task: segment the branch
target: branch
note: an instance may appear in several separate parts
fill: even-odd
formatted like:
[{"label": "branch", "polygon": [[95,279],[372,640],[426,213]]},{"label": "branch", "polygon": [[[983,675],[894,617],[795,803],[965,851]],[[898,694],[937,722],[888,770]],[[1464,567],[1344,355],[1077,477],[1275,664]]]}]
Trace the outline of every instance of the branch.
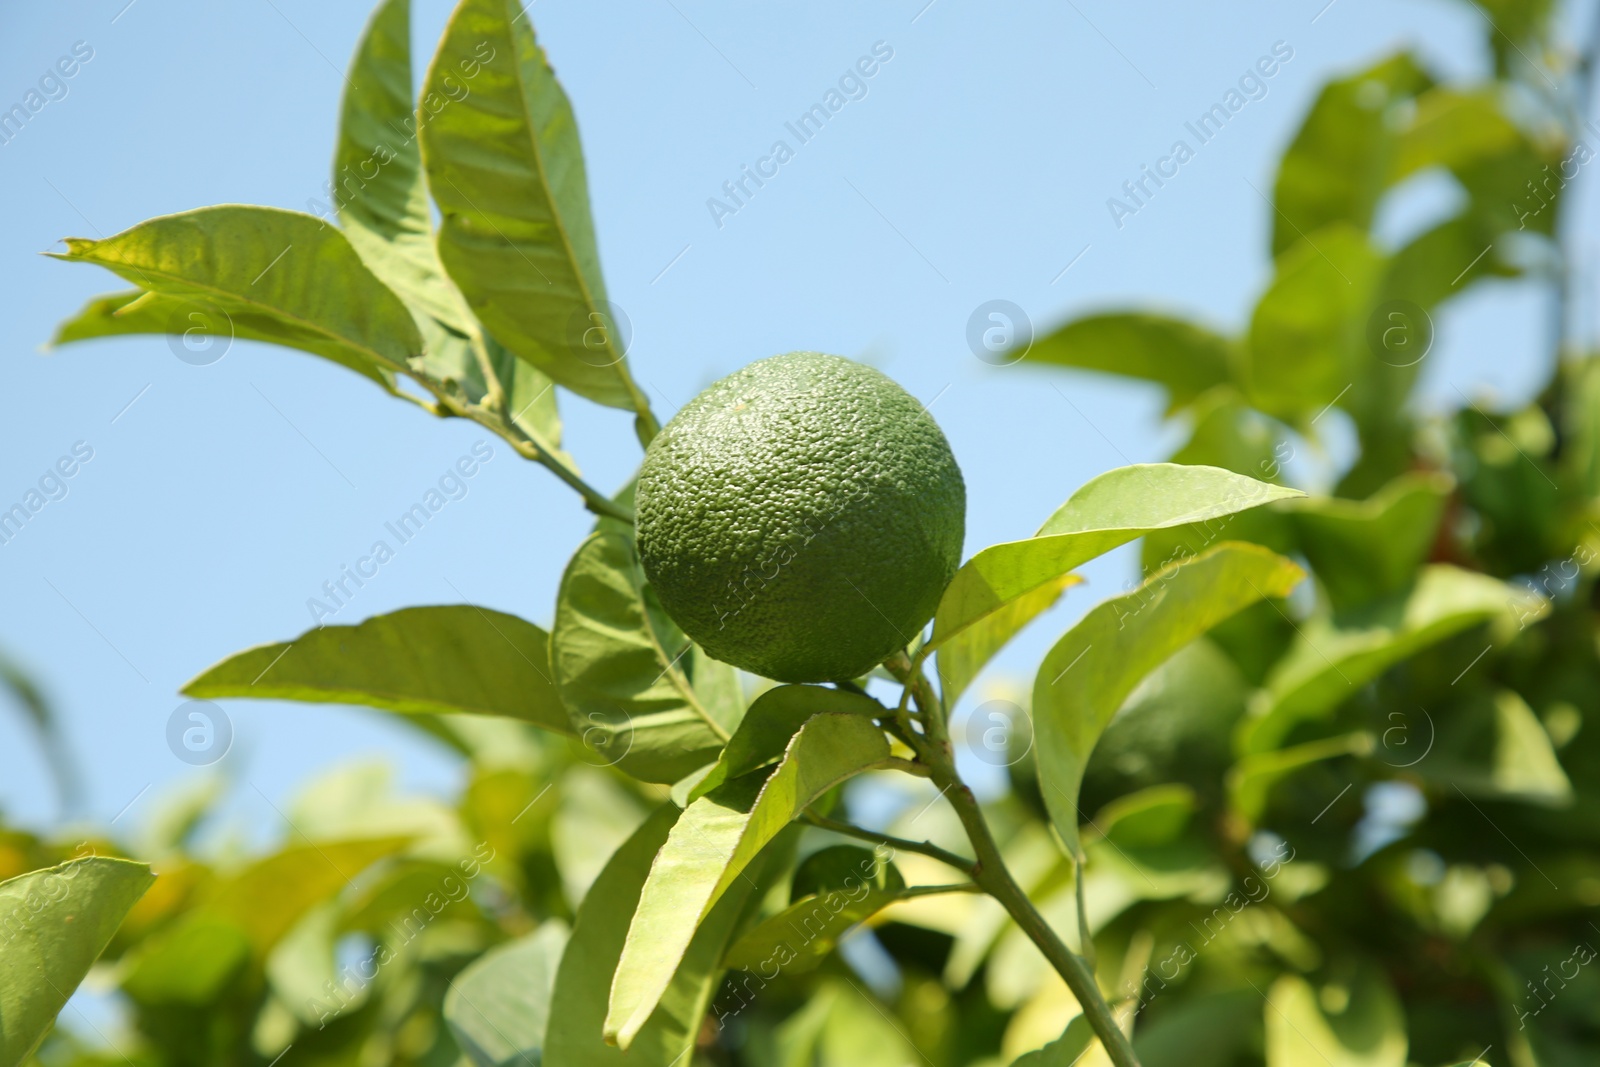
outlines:
[{"label": "branch", "polygon": [[[1140,1067],[1139,1061],[1098,986],[1090,965],[1070,950],[1040,914],[1009,871],[974,795],[957,773],[943,707],[919,667],[913,668],[904,652],[885,662],[885,667],[908,687],[924,712],[927,738],[917,754],[930,768],[934,783],[941,786],[965,828],[978,860],[971,872],[974,881],[1005,908],[1066,982],[1115,1067]],[[1083,870],[1080,863],[1076,873],[1081,886]],[[1086,948],[1092,953],[1092,942],[1086,942]]]},{"label": "branch", "polygon": [[822,829],[900,850],[928,856],[965,873],[976,880],[976,866],[973,861],[946,850],[927,841],[919,842],[884,834],[834,820],[806,811],[799,820]]},{"label": "branch", "polygon": [[441,413],[467,418],[505,439],[519,455],[545,466],[564,482],[578,492],[591,512],[630,524],[634,522],[634,512],[619,505],[584,480],[545,444],[523,430],[499,411],[492,411],[454,396],[439,384],[413,373],[414,379],[436,397]]},{"label": "branch", "polygon": [[889,756],[873,765],[873,769],[890,770],[895,770],[915,776],[926,778],[931,777],[931,771],[926,764],[915,761],[893,756]]}]

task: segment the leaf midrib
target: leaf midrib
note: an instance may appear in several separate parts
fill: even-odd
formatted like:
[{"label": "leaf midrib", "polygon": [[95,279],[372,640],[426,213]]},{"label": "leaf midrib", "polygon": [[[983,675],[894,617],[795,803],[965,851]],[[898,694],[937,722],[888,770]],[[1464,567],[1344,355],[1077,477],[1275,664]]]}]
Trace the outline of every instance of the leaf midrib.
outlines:
[{"label": "leaf midrib", "polygon": [[[537,127],[529,106],[528,86],[524,78],[522,59],[518,53],[516,23],[514,19],[507,23],[512,64],[518,85],[518,107],[522,113],[540,186],[550,207],[550,214],[560,238],[559,243],[581,291],[586,309],[593,313],[595,309],[595,302],[587,280],[576,257],[566,225],[547,175]],[[615,376],[631,396],[634,392],[630,378],[622,369],[622,362],[619,357],[611,366]],[[510,19],[512,6],[521,7],[517,0],[501,0],[504,12]],[[606,330],[606,342],[608,350],[615,357],[611,331]],[[526,14],[519,10],[518,17]]]}]

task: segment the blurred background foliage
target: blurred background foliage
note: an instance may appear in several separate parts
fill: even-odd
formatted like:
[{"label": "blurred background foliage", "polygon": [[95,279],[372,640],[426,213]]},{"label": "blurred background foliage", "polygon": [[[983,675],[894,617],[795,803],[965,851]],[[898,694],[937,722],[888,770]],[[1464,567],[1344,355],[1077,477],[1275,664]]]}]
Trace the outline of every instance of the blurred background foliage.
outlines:
[{"label": "blurred background foliage", "polygon": [[[1172,457],[1282,483],[1340,425],[1358,442],[1348,469],[1323,494],[1145,538],[1147,571],[1222,539],[1256,541],[1301,560],[1315,579],[1288,603],[1262,602],[1187,647],[1140,686],[1102,738],[1085,777],[1083,901],[1101,985],[1132,1014],[1135,1046],[1147,1066],[1491,1064],[1554,1067],[1600,1063],[1600,803],[1600,648],[1595,631],[1600,526],[1600,358],[1569,340],[1576,302],[1562,193],[1595,159],[1595,132],[1586,115],[1596,45],[1556,39],[1551,2],[1480,2],[1495,69],[1481,84],[1440,83],[1413,54],[1387,55],[1326,85],[1285,153],[1271,194],[1273,278],[1238,336],[1144,310],[1111,310],[1070,321],[1017,355],[1045,378],[1066,367],[1159,383],[1186,438]],[[129,915],[79,1001],[35,1055],[40,1064],[226,1065],[536,1063],[556,959],[601,868],[668,793],[600,765],[580,744],[508,719],[402,716],[462,757],[468,782],[454,802],[396,794],[382,765],[342,766],[314,781],[284,812],[285,838],[265,853],[201,830],[231,782],[202,778],[125,836],[0,832],[0,879],[93,851],[148,860],[162,876]],[[963,894],[904,900],[877,914],[810,970],[789,969],[745,999],[733,970],[702,1029],[696,1063],[790,1067],[1069,1063],[1056,1039],[1078,1010],[1065,986],[992,899]],[[1432,338],[1430,311],[1486,279],[1531,276],[1549,283],[1551,376],[1534,403],[1510,410],[1461,389],[1454,412],[1424,416],[1412,396]],[[1008,788],[985,802],[1014,873],[1054,926],[1077,946],[1079,892],[1036,789],[1025,731],[1013,732]],[[855,822],[961,849],[961,829],[921,782],[873,773],[838,798]],[[1420,180],[1448,184],[1450,207],[1395,244],[1379,238],[1376,223],[1393,197]],[[40,728],[70,798],[73,783],[35,686],[8,665],[0,674]],[[761,916],[816,888],[816,869],[765,880]],[[913,884],[951,881],[935,859],[901,854],[892,877]],[[797,857],[840,841],[808,828]]]}]

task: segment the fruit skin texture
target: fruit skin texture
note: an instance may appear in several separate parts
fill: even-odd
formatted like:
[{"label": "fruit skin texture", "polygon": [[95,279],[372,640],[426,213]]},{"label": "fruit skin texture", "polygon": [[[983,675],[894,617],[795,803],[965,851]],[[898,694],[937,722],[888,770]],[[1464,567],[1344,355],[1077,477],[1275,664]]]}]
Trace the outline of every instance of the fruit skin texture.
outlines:
[{"label": "fruit skin texture", "polygon": [[859,677],[912,640],[932,616],[958,566],[964,537],[965,485],[945,436],[917,400],[880,372],[847,359],[811,352],[796,352],[760,360],[710,385],[675,416],[648,447],[636,488],[637,537],[643,569],[668,615],[713,658],[781,682],[820,682]]}]

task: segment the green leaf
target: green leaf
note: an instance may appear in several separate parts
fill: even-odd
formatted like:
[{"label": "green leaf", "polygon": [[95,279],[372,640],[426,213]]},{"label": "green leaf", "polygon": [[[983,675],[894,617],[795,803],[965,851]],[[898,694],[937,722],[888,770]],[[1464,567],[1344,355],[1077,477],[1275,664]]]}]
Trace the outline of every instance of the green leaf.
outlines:
[{"label": "green leaf", "polygon": [[440,259],[478,317],[498,340],[560,384],[600,404],[643,411],[647,406],[627,370],[620,341],[612,327],[591,218],[582,152],[571,106],[548,65],[519,0],[462,0],[451,18],[423,87],[421,142],[430,187],[443,216],[439,242]]},{"label": "green leaf", "polygon": [[312,907],[271,950],[265,961],[265,974],[273,994],[305,1026],[318,1026],[335,1010],[342,1012],[357,1008],[366,1002],[370,986],[361,984],[339,999],[327,1003],[324,983],[331,983],[337,989],[340,979],[335,943],[340,933],[341,910],[336,901],[329,900]]},{"label": "green leaf", "polygon": [[4,654],[0,652],[0,689],[8,693],[22,710],[36,732],[65,810],[72,811],[82,799],[82,789],[79,774],[60,721],[50,702],[31,677]]},{"label": "green leaf", "polygon": [[781,757],[795,733],[813,716],[828,712],[858,715],[869,719],[888,715],[888,709],[872,698],[845,690],[813,685],[796,684],[778,686],[763,693],[753,703],[712,767],[687,795],[692,800],[705,795],[728,780],[747,774]]},{"label": "green leaf", "polygon": [[1403,1011],[1383,972],[1367,964],[1341,981],[1330,981],[1318,988],[1296,975],[1283,975],[1272,987],[1264,1012],[1266,1031],[1266,1060],[1268,1067],[1301,1067],[1313,1063],[1336,1067],[1406,1067],[1408,1044]]},{"label": "green leaf", "polygon": [[505,390],[504,409],[510,420],[563,461],[576,473],[579,469],[570,456],[560,450],[562,428],[555,387],[550,378],[532,365],[520,360],[491,336],[485,340],[491,367]]},{"label": "green leaf", "polygon": [[682,1067],[699,1040],[706,1014],[723,974],[720,962],[733,933],[781,865],[782,851],[776,849],[753,878],[739,879],[698,927],[648,1023],[636,1035],[627,1052],[603,1042],[602,1027],[610,984],[654,857],[662,848],[681,813],[670,803],[659,808],[613,856],[585,896],[557,974],[544,1043],[544,1065],[556,1067]]},{"label": "green leaf", "polygon": [[1072,854],[1080,853],[1078,796],[1085,766],[1101,733],[1140,680],[1192,640],[1246,606],[1264,598],[1285,596],[1304,574],[1293,563],[1258,546],[1225,543],[1155,574],[1134,592],[1101,603],[1054,645],[1044,660],[1035,683],[1032,703],[1040,787],[1055,827]]},{"label": "green leaf", "polygon": [[1363,731],[1266,752],[1253,753],[1243,757],[1229,771],[1226,779],[1231,808],[1247,826],[1255,826],[1265,812],[1272,788],[1281,780],[1306,766],[1347,755],[1369,755],[1374,747],[1372,736]]},{"label": "green leaf", "polygon": [[1495,70],[1498,76],[1505,78],[1514,66],[1529,64],[1529,50],[1538,51],[1537,38],[1546,28],[1554,7],[1554,0],[1472,0],[1474,6],[1482,9],[1490,18],[1494,32],[1485,35],[1495,58]]},{"label": "green leaf", "polygon": [[848,987],[836,983],[832,985],[834,995],[817,1041],[817,1067],[913,1067],[931,1062],[901,1025],[896,1022],[882,1004],[852,981]]},{"label": "green leaf", "polygon": [[1396,184],[1412,174],[1433,166],[1442,166],[1453,170],[1512,151],[1522,142],[1522,134],[1505,113],[1494,91],[1483,89],[1462,90],[1437,86],[1419,95],[1408,122],[1397,131],[1387,182]]},{"label": "green leaf", "polygon": [[664,995],[699,923],[768,843],[826,791],[889,756],[889,746],[878,726],[861,716],[826,713],[810,719],[791,740],[781,762],[769,773],[758,772],[734,779],[688,805],[652,867],[613,980],[605,1033],[624,1049],[629,1047]]},{"label": "green leaf", "polygon": [[1276,748],[1298,722],[1324,717],[1389,667],[1457,632],[1499,616],[1517,614],[1528,619],[1528,593],[1517,594],[1506,584],[1488,576],[1441,564],[1425,565],[1412,587],[1357,611],[1312,619],[1299,627],[1294,644],[1272,670],[1263,693],[1240,728],[1236,743],[1240,752],[1261,752]]},{"label": "green leaf", "polygon": [[1323,497],[1301,500],[1285,508],[1302,549],[1336,610],[1354,607],[1406,588],[1435,542],[1444,505],[1455,482],[1446,474],[1417,472],[1399,477],[1365,502]]},{"label": "green leaf", "polygon": [[390,369],[368,361],[355,359],[353,353],[326,349],[325,338],[270,315],[257,314],[245,308],[213,301],[136,290],[103,295],[90,301],[72,318],[59,325],[49,344],[53,346],[108,337],[151,335],[170,335],[201,346],[218,345],[241,339],[291,347],[326,356],[394,392],[394,378]]},{"label": "green leaf", "polygon": [[32,872],[0,883],[0,1018],[0,1065],[15,1067],[31,1054],[131,909],[155,880],[147,865],[119,859],[91,857]]},{"label": "green leaf", "polygon": [[552,679],[548,636],[540,627],[512,615],[468,605],[408,608],[349,626],[321,626],[289,642],[258,646],[223,660],[186,684],[181,691],[194,698],[245,698],[362,705],[404,713],[460,713],[506,716],[569,735],[573,731]]},{"label": "green leaf", "polygon": [[[1366,328],[1371,297],[1383,265],[1381,256],[1361,231],[1342,223],[1312,233],[1278,258],[1276,275],[1254,310],[1241,366],[1240,381],[1252,402],[1263,411],[1290,421],[1313,416],[1333,403],[1359,416],[1374,405],[1374,382],[1381,380],[1377,358],[1368,347]],[[1378,397],[1397,404],[1405,395]]]},{"label": "green leaf", "polygon": [[477,1067],[508,1067],[540,1063],[556,974],[570,935],[566,925],[558,920],[547,920],[533,933],[497,947],[477,959],[453,980],[443,1003],[443,1015],[458,1043]]},{"label": "green leaf", "polygon": [[1041,607],[1048,594],[1038,593],[1073,568],[1154,530],[1213,520],[1272,501],[1303,494],[1212,467],[1188,467],[1172,464],[1143,464],[1114,469],[1086,483],[1053,514],[1032,539],[989,546],[962,566],[940,600],[928,649],[938,649],[966,635],[953,653],[950,680],[964,684],[1028,619],[1027,610]]},{"label": "green leaf", "polygon": [[[1225,769],[1233,762],[1231,732],[1244,713],[1251,686],[1215,640],[1214,634],[1185,646],[1143,680],[1099,738],[1085,772],[1082,806],[1086,811],[1135,787],[1159,787],[1163,783],[1186,783],[1209,795],[1215,792]],[[1264,608],[1276,617],[1273,605]]]},{"label": "green leaf", "polygon": [[1120,797],[1105,806],[1096,816],[1095,826],[1100,836],[1120,847],[1136,848],[1169,844],[1181,834],[1198,808],[1198,799],[1193,789],[1183,784],[1169,783],[1146,788]]},{"label": "green leaf", "polygon": [[404,835],[343,840],[321,840],[290,847],[255,861],[230,876],[217,881],[194,906],[179,926],[220,922],[233,924],[247,936],[250,945],[262,958],[312,907],[334,896],[375,863],[402,851],[412,840]]},{"label": "green leaf", "polygon": [[1285,444],[1286,432],[1282,424],[1247,405],[1235,388],[1225,388],[1207,394],[1192,408],[1193,425],[1188,439],[1171,458],[1171,463],[1213,466],[1273,483],[1283,481],[1283,461],[1290,455]]},{"label": "green leaf", "polygon": [[1573,799],[1573,787],[1538,716],[1516,692],[1503,689],[1474,693],[1460,705],[1441,712],[1432,722],[1438,738],[1426,757],[1412,769],[1421,777],[1453,786],[1467,794],[1501,800],[1511,799],[1557,807],[1568,805]]},{"label": "green leaf", "polygon": [[[213,319],[218,313],[231,321],[232,335],[272,341],[328,358],[392,388],[392,372],[406,370],[408,359],[422,351],[422,339],[407,307],[362,262],[344,234],[309,215],[262,207],[224,205],[155,218],[104,240],[66,238],[69,251],[54,258],[98,264],[151,291],[148,297],[114,309],[112,318],[139,314],[139,328],[124,332],[148,333],[156,320],[164,322],[163,333],[178,333],[202,324],[208,333],[223,336],[228,326]],[[91,305],[101,329],[105,326],[106,306]],[[214,317],[205,323],[193,323],[188,314]],[[69,325],[69,332],[83,333],[85,327]]]},{"label": "green leaf", "polygon": [[1062,1036],[1043,1047],[1025,1054],[1014,1061],[1011,1067],[1074,1067],[1096,1039],[1092,1028],[1086,1016],[1080,1014],[1071,1020]]},{"label": "green leaf", "polygon": [[1133,1045],[1142,1067],[1230,1067],[1237,1062],[1252,1040],[1260,1041],[1255,1032],[1262,999],[1258,991],[1247,988],[1202,994],[1165,1006],[1166,1010],[1147,1023],[1141,1015]]},{"label": "green leaf", "polygon": [[332,195],[340,222],[352,245],[372,272],[407,303],[463,334],[471,334],[476,326],[459,293],[445,275],[435,247],[430,204],[423,178],[414,107],[410,37],[410,0],[386,0],[373,13],[361,39],[347,75],[333,170]]},{"label": "green leaf", "polygon": [[1155,382],[1168,389],[1170,409],[1187,405],[1201,393],[1230,379],[1230,342],[1215,333],[1178,318],[1140,312],[1118,312],[1087,316],[1073,321],[1033,343],[1025,355],[1027,362],[1052,364],[1108,373]]},{"label": "green leaf", "polygon": [[[1492,276],[1510,277],[1518,272],[1502,265],[1499,255],[1488,250],[1502,229],[1481,216],[1476,205],[1415,237],[1391,256],[1377,294],[1384,300],[1407,299],[1426,311],[1480,279]],[[1430,335],[1428,330],[1408,321],[1408,311],[1392,308],[1387,324],[1404,328],[1393,337],[1419,343]],[[1421,368],[1418,349],[1407,355],[1400,351],[1393,353],[1392,362],[1403,363],[1415,356],[1417,364],[1392,369],[1406,372],[1402,380],[1409,382]]]},{"label": "green leaf", "polygon": [[[418,313],[427,346],[423,366],[434,379],[460,381],[472,401],[480,402],[492,391],[473,348],[481,343],[504,390],[503,406],[514,422],[550,451],[559,453],[560,425],[552,381],[535,367],[518,359],[482,332],[439,260],[429,198],[423,178],[416,112],[413,107],[409,0],[388,0],[374,14],[357,49],[347,81],[331,192],[347,237],[368,267]],[[460,76],[451,83],[458,92],[471,90],[468,82]]]},{"label": "green leaf", "polygon": [[688,672],[697,697],[718,722],[741,722],[746,712],[746,703],[738,669],[711,657],[696,645],[691,654]]},{"label": "green leaf", "polygon": [[1083,582],[1082,578],[1073,574],[1062,574],[1050,579],[1004,604],[938,647],[937,665],[944,702],[951,708],[997,652],[1034,619],[1055,605],[1067,589]]},{"label": "green leaf", "polygon": [[[1284,464],[1294,453],[1283,424],[1249,406],[1235,388],[1217,388],[1199,399],[1191,409],[1192,427],[1188,441],[1169,458],[1172,463],[1218,467],[1267,482],[1282,484],[1285,480]],[[1294,548],[1282,509],[1258,508],[1230,517],[1224,525],[1202,523],[1153,531],[1144,538],[1140,552],[1142,569],[1147,573],[1189,554],[1225,535],[1228,540],[1250,541],[1284,553]]]},{"label": "green leaf", "polygon": [[906,888],[903,876],[893,863],[866,847],[840,845],[824,849],[808,857],[796,872],[790,905],[759,924],[733,944],[723,962],[731,969],[755,970],[762,975],[775,966],[792,975],[813,970],[832,952],[842,934],[894,902],[924,894]]},{"label": "green leaf", "polygon": [[561,581],[552,636],[552,657],[556,682],[575,731],[596,754],[635,777],[652,782],[671,783],[715,758],[738,722],[722,719],[700,699],[684,670],[691,645],[652,604],[631,538],[608,527],[590,536],[575,553]]},{"label": "green leaf", "polygon": [[1369,227],[1378,202],[1392,174],[1396,146],[1388,115],[1393,106],[1428,87],[1431,81],[1410,54],[1401,53],[1347,78],[1325,85],[1281,162],[1274,193],[1272,253],[1277,258],[1306,236],[1330,224],[1344,221],[1363,231]]},{"label": "green leaf", "polygon": [[121,984],[121,990],[140,1006],[183,1006],[204,1008],[214,1003],[228,984],[242,972],[252,957],[252,944],[246,932],[235,922],[206,915],[185,917],[155,943],[135,957],[131,969]]}]

